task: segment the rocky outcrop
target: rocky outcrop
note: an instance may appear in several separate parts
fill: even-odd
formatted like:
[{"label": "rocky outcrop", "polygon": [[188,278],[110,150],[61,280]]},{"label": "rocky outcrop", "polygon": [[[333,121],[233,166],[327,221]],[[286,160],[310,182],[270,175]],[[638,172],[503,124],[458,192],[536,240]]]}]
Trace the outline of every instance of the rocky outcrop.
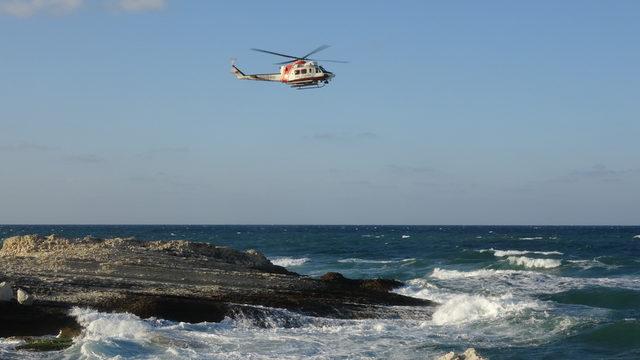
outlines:
[{"label": "rocky outcrop", "polygon": [[479,356],[474,348],[469,348],[463,353],[457,354],[453,351],[446,354],[438,358],[437,360],[488,360],[484,358],[480,356]]},{"label": "rocky outcrop", "polygon": [[[127,311],[143,317],[156,317],[186,322],[218,321],[227,316],[250,313],[255,305],[292,310],[306,315],[345,318],[398,317],[414,308],[386,307],[392,305],[419,307],[430,305],[429,301],[410,298],[387,291],[402,284],[392,280],[353,280],[336,273],[317,279],[303,277],[273,264],[262,254],[254,250],[242,252],[230,248],[185,241],[157,241],[145,242],[130,238],[97,239],[90,237],[71,239],[49,236],[26,235],[6,239],[0,251],[0,281],[7,280],[19,285],[29,296],[23,295],[23,299],[35,298],[32,306],[21,308],[60,314],[58,310],[76,306],[85,306],[107,311]],[[64,323],[70,319],[58,316],[58,323]],[[5,319],[0,310],[0,323],[9,324]]]},{"label": "rocky outcrop", "polygon": [[248,268],[259,269],[267,272],[282,273],[289,273],[286,269],[274,265],[263,255],[254,249],[241,252],[230,248],[202,243],[195,243],[182,240],[168,241],[156,241],[144,242],[131,238],[98,239],[91,237],[76,239],[59,238],[54,235],[44,237],[36,235],[25,235],[6,238],[0,251],[0,256],[27,257],[40,261],[62,262],[67,259],[90,260],[104,259],[116,250],[123,251],[122,255],[130,258],[134,256],[145,255],[152,258],[154,252],[169,254],[179,257],[198,257],[223,264],[236,265]]},{"label": "rocky outcrop", "polygon": [[33,304],[34,300],[33,296],[31,295],[21,288],[20,287],[17,291],[16,298],[19,304],[22,305],[29,306]]},{"label": "rocky outcrop", "polygon": [[321,276],[320,280],[339,286],[350,287],[358,287],[365,289],[386,292],[405,285],[403,283],[392,279],[351,279],[345,278],[342,274],[335,272],[329,272]]},{"label": "rocky outcrop", "polygon": [[13,298],[13,291],[10,283],[5,282],[1,282],[3,283],[0,283],[0,302],[10,302]]}]

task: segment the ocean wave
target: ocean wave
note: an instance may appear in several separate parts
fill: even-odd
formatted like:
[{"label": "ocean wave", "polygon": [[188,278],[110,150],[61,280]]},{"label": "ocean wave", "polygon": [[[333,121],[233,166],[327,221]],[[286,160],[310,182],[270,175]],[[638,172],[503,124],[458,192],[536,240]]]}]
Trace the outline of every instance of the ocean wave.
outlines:
[{"label": "ocean wave", "polygon": [[520,237],[519,240],[541,240],[544,238],[540,236],[536,236],[534,237]]},{"label": "ocean wave", "polygon": [[342,259],[336,260],[340,263],[349,263],[382,264],[387,264],[396,263],[407,262],[411,262],[417,260],[414,258],[407,258],[399,260],[374,260],[370,259],[350,258],[345,258],[347,259]]},{"label": "ocean wave", "polygon": [[462,278],[477,277],[491,277],[497,275],[516,273],[518,271],[512,270],[504,270],[482,269],[470,271],[448,270],[447,269],[435,268],[432,272],[431,277],[436,279],[445,280]]},{"label": "ocean wave", "polygon": [[567,260],[568,263],[572,265],[580,268],[584,270],[592,269],[593,268],[597,268],[612,269],[617,267],[619,266],[606,264],[596,259],[592,259],[594,260]]},{"label": "ocean wave", "polygon": [[577,289],[590,286],[596,286],[640,290],[640,279],[635,276],[601,277],[594,278],[584,277],[566,277],[548,273],[529,270],[506,270],[482,269],[466,271],[435,268],[429,276],[430,279],[436,280],[435,285],[440,286],[440,281],[451,289],[467,292],[480,292],[489,289],[496,292],[507,292],[527,294],[550,294],[571,289]]},{"label": "ocean wave", "polygon": [[406,296],[434,301],[440,303],[447,301],[451,297],[451,292],[446,289],[442,289],[422,278],[418,278],[407,281],[404,286],[393,290],[395,293]]},{"label": "ocean wave", "polygon": [[151,326],[143,321],[137,316],[127,313],[103,313],[91,309],[74,307],[70,312],[71,316],[75,317],[80,325],[84,327],[84,338],[99,338],[110,337],[130,339],[143,339],[147,338],[151,330]]},{"label": "ocean wave", "polygon": [[553,268],[561,266],[561,261],[556,259],[551,259],[531,258],[523,256],[508,256],[507,261],[511,264],[519,266],[523,266],[527,268]]},{"label": "ocean wave", "polygon": [[640,239],[640,234],[638,235],[633,236],[634,239]]},{"label": "ocean wave", "polygon": [[310,260],[308,257],[299,258],[285,257],[276,257],[268,259],[275,265],[285,267],[289,267],[300,266],[304,264]]},{"label": "ocean wave", "polygon": [[460,294],[452,297],[447,301],[438,307],[433,314],[432,319],[433,323],[437,325],[454,325],[482,320],[488,320],[502,317],[515,315],[527,309],[535,308],[537,304],[533,301],[519,301],[514,299],[513,295],[509,294],[497,297],[493,297],[478,295]]},{"label": "ocean wave", "polygon": [[531,254],[548,255],[563,255],[563,253],[558,251],[541,251],[519,250],[499,250],[491,248],[489,249],[482,249],[477,252],[493,252],[496,257],[516,256],[521,255]]}]

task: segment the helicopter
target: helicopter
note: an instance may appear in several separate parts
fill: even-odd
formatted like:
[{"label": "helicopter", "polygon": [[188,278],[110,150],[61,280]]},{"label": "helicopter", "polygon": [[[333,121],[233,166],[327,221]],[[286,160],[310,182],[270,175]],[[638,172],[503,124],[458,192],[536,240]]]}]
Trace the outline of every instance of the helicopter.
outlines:
[{"label": "helicopter", "polygon": [[333,60],[318,60],[310,59],[309,57],[329,47],[329,45],[322,45],[305,55],[300,57],[260,49],[252,48],[251,50],[287,58],[290,60],[274,64],[280,66],[280,73],[250,74],[246,74],[239,69],[235,64],[235,60],[232,60],[231,67],[231,71],[237,79],[243,80],[270,81],[280,82],[289,85],[293,88],[298,89],[321,88],[328,84],[336,75],[322,67],[318,62],[348,63],[347,61]]}]

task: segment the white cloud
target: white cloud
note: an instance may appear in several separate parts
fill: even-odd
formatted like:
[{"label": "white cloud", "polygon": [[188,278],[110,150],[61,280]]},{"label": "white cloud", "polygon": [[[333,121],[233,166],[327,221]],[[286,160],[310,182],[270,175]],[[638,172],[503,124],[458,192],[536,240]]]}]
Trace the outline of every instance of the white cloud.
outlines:
[{"label": "white cloud", "polygon": [[167,5],[167,0],[116,0],[115,3],[115,7],[121,11],[132,12],[155,11],[164,9]]},{"label": "white cloud", "polygon": [[83,4],[84,0],[6,0],[0,2],[0,12],[17,17],[29,17],[40,12],[45,12],[57,14],[62,14],[70,12],[77,9]]}]

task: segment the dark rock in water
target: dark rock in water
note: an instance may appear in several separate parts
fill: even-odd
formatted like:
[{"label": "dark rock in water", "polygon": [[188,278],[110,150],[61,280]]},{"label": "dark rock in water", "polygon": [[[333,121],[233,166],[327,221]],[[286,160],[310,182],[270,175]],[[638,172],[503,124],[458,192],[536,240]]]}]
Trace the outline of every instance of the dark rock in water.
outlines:
[{"label": "dark rock in water", "polygon": [[40,339],[36,338],[32,338],[26,339],[26,343],[16,347],[16,350],[27,350],[39,352],[48,351],[57,351],[65,349],[69,347],[73,344],[73,339],[69,337],[61,337],[57,338],[44,338]]},{"label": "dark rock in water", "polygon": [[61,304],[51,304],[36,302],[29,307],[20,305],[16,302],[2,302],[0,305],[0,337],[19,336],[38,336],[56,334],[63,328],[80,331],[80,326],[75,319],[68,314],[68,306]]},{"label": "dark rock in water", "polygon": [[203,299],[197,299],[185,297],[133,294],[129,294],[118,298],[108,298],[95,304],[94,307],[98,310],[107,311],[128,312],[136,315],[142,318],[157,317],[169,320],[195,323],[204,321],[217,322],[222,321],[228,312],[228,308],[222,302]]},{"label": "dark rock in water", "polygon": [[[63,326],[73,325],[74,321],[66,315],[66,310],[72,306],[90,307],[105,311],[126,311],[145,318],[151,316],[185,322],[218,321],[225,317],[247,312],[247,305],[282,308],[308,315],[344,318],[391,317],[398,316],[398,310],[387,305],[423,306],[432,305],[429,301],[402,296],[387,291],[402,284],[396,281],[383,279],[367,280],[348,279],[337,273],[329,273],[319,280],[300,276],[272,263],[255,249],[244,252],[209,244],[184,241],[160,241],[144,242],[129,238],[99,239],[92,238],[68,239],[51,236],[25,235],[6,239],[0,252],[0,281],[9,281],[24,289],[37,300],[30,307],[22,306],[15,316],[8,311],[0,311],[0,324],[21,323],[20,319],[27,319],[22,325],[2,326],[5,335],[35,335],[43,333],[55,334]],[[38,318],[43,319],[41,326],[36,324]],[[10,302],[2,306],[19,306]]]},{"label": "dark rock in water", "polygon": [[320,278],[323,281],[344,286],[359,287],[365,289],[387,292],[404,285],[402,282],[396,280],[390,279],[351,279],[346,278],[341,274],[337,272],[328,272]]}]

